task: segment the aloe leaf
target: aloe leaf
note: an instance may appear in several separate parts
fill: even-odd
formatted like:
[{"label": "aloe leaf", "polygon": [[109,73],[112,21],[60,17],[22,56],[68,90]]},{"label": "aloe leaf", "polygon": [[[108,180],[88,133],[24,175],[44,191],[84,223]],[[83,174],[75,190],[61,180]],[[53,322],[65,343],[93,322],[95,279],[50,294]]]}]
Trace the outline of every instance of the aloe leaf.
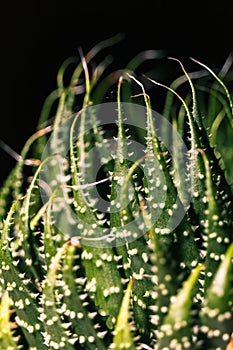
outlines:
[{"label": "aloe leaf", "polygon": [[193,83],[190,77],[190,76],[185,69],[183,64],[177,59],[170,57],[168,58],[177,61],[180,65],[189,83],[191,89],[192,95],[192,103],[193,101],[192,108],[192,114],[193,118],[197,123],[199,129],[199,133],[201,136],[201,132],[203,129],[203,125],[201,117],[200,119],[200,114],[198,108],[196,93]]},{"label": "aloe leaf", "polygon": [[101,315],[107,318],[107,325],[110,329],[115,325],[117,314],[122,297],[122,292],[123,290],[120,272],[119,272],[117,263],[118,257],[113,253],[112,249],[97,247],[92,247],[82,244],[82,258],[87,278],[86,291],[89,295],[94,297],[95,303],[98,308],[100,315]]},{"label": "aloe leaf", "polygon": [[[123,263],[127,267],[127,258],[128,256],[127,249],[124,244],[129,239],[133,232],[128,232],[124,230],[126,224],[130,221],[132,213],[131,212],[131,199],[129,203],[129,209],[125,202],[125,197],[118,196],[121,191],[121,187],[125,182],[128,178],[128,174],[130,167],[130,157],[128,154],[128,150],[127,139],[124,126],[123,119],[123,114],[121,102],[121,96],[120,96],[123,77],[120,77],[118,84],[118,131],[116,143],[116,151],[114,157],[114,167],[112,177],[111,187],[110,204],[110,226],[116,230],[116,234],[119,231],[123,231],[123,235],[122,240],[123,244],[119,247],[116,248],[118,252],[122,257]],[[132,188],[130,187],[133,191],[133,184],[130,178],[130,185],[132,185]],[[125,232],[126,238],[123,237]],[[130,198],[133,196],[130,194]]]},{"label": "aloe leaf", "polygon": [[[140,237],[145,227],[145,224],[139,210],[139,203],[137,197],[137,189],[133,181],[134,174],[140,161],[135,162],[131,167],[126,134],[124,127],[120,92],[121,90],[122,79],[120,79],[118,86],[118,133],[116,143],[116,152],[114,160],[114,166],[111,185],[110,208],[110,225],[116,237],[116,250],[120,259],[118,264],[122,264],[124,271],[124,277],[128,279],[131,275],[135,277],[135,287],[133,290],[133,310],[136,324],[143,338],[148,338],[150,332],[148,327],[149,317],[148,311],[149,297],[151,286],[151,281],[143,278],[143,274],[150,274],[149,252],[144,239]],[[138,253],[145,258],[144,262],[138,257]],[[135,195],[135,200],[131,200]]]},{"label": "aloe leaf", "polygon": [[[230,166],[232,157],[231,146],[231,141],[233,132],[232,123],[232,116],[230,108],[225,97],[226,96],[221,95],[219,91],[209,89],[201,85],[197,88],[202,91],[206,91],[210,95],[211,95],[214,101],[218,100],[219,107],[215,113],[207,110],[208,115],[213,116],[212,118],[205,118],[204,120],[206,127],[209,131],[208,137],[210,145],[214,150],[209,149],[208,151],[209,155],[215,164],[215,172],[217,172],[217,168],[220,166],[225,173],[228,184],[232,184],[232,167]],[[226,142],[221,142],[222,138],[224,138]],[[223,186],[226,187],[224,184],[223,182]]]},{"label": "aloe leaf", "polygon": [[0,346],[2,350],[6,349],[17,350],[18,348],[18,343],[19,337],[14,336],[13,331],[14,326],[13,322],[10,321],[11,313],[11,309],[12,302],[10,298],[9,297],[8,292],[4,292],[1,299],[0,308]]},{"label": "aloe leaf", "polygon": [[45,264],[45,269],[46,267],[46,270],[50,263],[52,258],[56,255],[57,249],[63,245],[70,237],[66,234],[65,233],[58,230],[54,222],[53,215],[53,201],[56,200],[56,190],[55,190],[50,197],[48,202],[46,202],[43,206],[43,212],[45,209],[44,227],[43,225],[44,230],[42,234],[43,249],[42,252],[44,258]]},{"label": "aloe leaf", "polygon": [[40,298],[40,303],[41,307],[39,309],[40,313],[39,320],[44,323],[45,330],[42,334],[44,338],[44,342],[46,346],[52,349],[60,349],[64,348],[70,350],[74,350],[74,344],[77,340],[77,336],[73,333],[72,335],[69,329],[69,325],[64,318],[61,309],[61,301],[56,291],[59,285],[59,272],[62,261],[67,251],[68,247],[68,243],[64,243],[62,247],[58,248],[56,255],[52,258],[45,278],[42,282],[42,294]]},{"label": "aloe leaf", "polygon": [[232,308],[233,289],[232,288],[232,278],[233,244],[231,243],[223,257],[215,273],[206,293],[201,312],[202,330],[207,336],[207,343],[209,348],[225,348],[232,332],[233,325]]},{"label": "aloe leaf", "polygon": [[[157,326],[161,324],[167,310],[169,302],[169,297],[175,293],[179,284],[180,265],[174,258],[174,251],[172,247],[174,243],[173,221],[176,210],[184,210],[180,201],[170,173],[169,172],[163,151],[159,140],[157,136],[152,116],[149,98],[145,93],[143,85],[134,78],[135,81],[140,85],[142,89],[147,111],[147,125],[146,148],[146,153],[144,169],[144,179],[145,197],[148,214],[147,220],[150,222],[148,230],[153,242],[154,255],[153,262],[156,267],[154,273],[155,275],[156,285],[153,289],[153,295],[155,306],[152,307],[152,321]],[[156,313],[156,317],[153,317],[153,313]]]},{"label": "aloe leaf", "polygon": [[78,343],[80,348],[91,350],[99,349],[102,350],[107,350],[105,343],[104,336],[107,332],[106,327],[105,328],[100,324],[100,320],[98,320],[98,314],[90,301],[90,300],[85,292],[85,283],[86,279],[76,270],[82,268],[77,264],[81,262],[80,257],[74,245],[70,244],[67,251],[64,261],[63,270],[63,279],[64,283],[62,287],[64,295],[63,302],[64,307],[63,308],[68,321],[71,323],[72,331],[73,332],[78,335]]},{"label": "aloe leaf", "polygon": [[11,225],[13,224],[13,217],[17,204],[16,200],[12,205],[10,209],[4,224],[1,236],[0,248],[1,273],[2,277],[1,282],[4,283],[4,289],[8,292],[11,299],[16,313],[15,320],[21,329],[28,344],[36,349],[46,349],[41,333],[44,329],[43,324],[39,319],[39,313],[37,303],[38,293],[32,293],[31,291],[30,280],[26,274],[20,270],[19,261],[11,241],[9,234]]},{"label": "aloe leaf", "polygon": [[[119,197],[119,192],[126,179],[128,177],[128,173],[131,166],[130,161],[130,157],[128,149],[127,138],[125,131],[123,119],[123,113],[121,101],[121,88],[123,77],[120,77],[118,84],[118,132],[116,142],[116,150],[114,158],[114,168],[112,178],[111,188],[110,203],[110,223],[111,227],[117,228],[119,227],[121,231],[123,222],[123,229],[126,222],[130,221],[130,217],[127,217],[127,214],[129,214],[130,208],[126,209],[125,207],[125,203],[123,203],[121,197]],[[125,220],[122,216],[122,211],[123,207],[125,210]],[[131,178],[130,181],[133,189],[133,183]],[[129,235],[133,234],[129,231]],[[129,207],[132,205],[130,202]],[[130,237],[126,238],[130,240]],[[124,243],[124,237],[123,240]]]},{"label": "aloe leaf", "polygon": [[222,256],[225,252],[227,248],[232,240],[232,229],[233,225],[232,220],[232,213],[231,209],[229,205],[229,199],[225,196],[222,188],[221,187],[222,192],[219,191],[217,184],[213,181],[212,170],[210,167],[207,157],[203,151],[201,153],[203,158],[206,170],[206,198],[208,198],[208,201],[206,213],[206,224],[205,233],[207,241],[206,245],[207,245],[205,261],[206,267],[209,273],[205,275],[205,281],[204,288],[207,294],[208,288],[218,267],[220,261]]},{"label": "aloe leaf", "polygon": [[[122,285],[121,276],[117,266],[118,257],[114,253],[112,248],[103,248],[101,244],[98,244],[98,239],[90,245],[89,244],[88,238],[81,236],[82,246],[82,252],[81,256],[84,266],[87,278],[86,291],[89,295],[94,297],[95,303],[99,310],[100,314],[107,317],[107,323],[108,327],[112,328],[115,322],[122,295]],[[90,220],[87,224],[91,224]]]},{"label": "aloe leaf", "polygon": [[190,205],[190,198],[191,198],[189,189],[188,168],[189,161],[188,150],[185,145],[183,141],[180,141],[185,139],[185,109],[181,106],[178,116],[174,116],[172,120],[173,135],[172,144],[172,162],[170,166],[171,167],[170,174],[171,172],[174,184],[177,189],[180,199],[185,209],[186,210]]},{"label": "aloe leaf", "polygon": [[[147,182],[146,186],[146,199],[148,198],[148,206],[150,209],[151,219],[155,232],[150,229],[150,233],[153,237],[155,256],[153,261],[156,266],[155,275],[156,285],[154,289],[154,306],[152,306],[152,321],[157,327],[162,323],[168,309],[170,296],[174,294],[178,288],[181,270],[180,269],[188,266],[190,269],[196,265],[200,259],[195,239],[193,230],[186,214],[181,222],[174,230],[174,232],[167,230],[171,224],[171,215],[175,215],[175,210],[184,210],[178,197],[179,195],[175,188],[172,177],[168,169],[166,160],[164,158],[164,150],[157,139],[155,128],[150,111],[149,101],[144,93],[148,112],[147,129],[147,157],[145,161],[146,178]],[[158,211],[152,209],[160,207],[154,205],[159,201],[164,204],[158,218]],[[165,189],[166,189],[164,201],[162,201],[158,192]],[[176,243],[180,254],[178,259],[174,258]],[[157,155],[157,159],[158,165],[156,166],[153,155]],[[149,157],[152,158],[151,162],[146,163]],[[159,183],[158,186],[153,187],[153,183]],[[175,243],[174,236],[179,240]],[[157,314],[153,317],[153,312]],[[162,185],[164,179],[165,183]]]},{"label": "aloe leaf", "polygon": [[[38,185],[38,178],[43,167],[50,159],[46,158],[40,165],[37,169],[35,173],[27,190],[27,194],[23,200],[20,210],[19,232],[17,238],[17,251],[23,250],[26,255],[26,259],[22,259],[22,264],[25,264],[24,268],[33,280],[37,282],[40,281],[44,273],[44,270],[41,265],[42,265],[41,257],[38,248],[38,244],[36,241],[35,232],[31,232],[30,224],[32,219],[35,215],[37,208],[37,204],[34,208],[35,201],[34,198],[40,199],[40,195]],[[36,203],[41,204],[42,203]]]},{"label": "aloe leaf", "polygon": [[170,349],[174,348],[189,349],[193,349],[192,336],[192,327],[191,312],[193,301],[193,291],[196,284],[202,267],[198,264],[193,270],[188,278],[183,284],[177,295],[171,298],[171,303],[169,307],[168,312],[163,322],[158,331],[158,350],[161,350],[166,348]]},{"label": "aloe leaf", "polygon": [[[146,123],[147,134],[146,135],[146,154],[144,168],[145,194],[151,222],[153,227],[157,227],[158,234],[166,240],[170,240],[172,236],[169,232],[165,232],[169,230],[168,226],[172,215],[169,211],[169,209],[174,212],[173,205],[177,205],[176,201],[178,197],[177,193],[166,163],[167,161],[166,156],[169,160],[169,152],[162,149],[161,142],[157,136],[152,113],[151,109],[149,96],[145,92],[144,86],[135,78],[131,76],[131,78],[135,80],[136,83],[140,85],[142,89],[146,107],[147,118]],[[164,230],[164,234],[163,234],[162,230]]]},{"label": "aloe leaf", "polygon": [[[144,229],[143,228],[146,223],[146,219],[142,213],[138,213],[141,217],[137,223],[138,216],[135,216],[135,214],[127,200],[129,195],[128,188],[134,172],[144,159],[144,157],[135,162],[130,168],[120,191],[120,196],[122,208],[121,212],[122,218],[121,222],[127,224],[128,220],[133,220],[131,223],[131,230],[139,237],[133,241],[126,244],[127,249],[125,253],[125,247],[117,247],[117,252],[124,254],[125,260],[122,261],[124,265],[124,274],[132,276],[134,280],[132,292],[132,300],[134,320],[136,327],[140,334],[141,340],[146,343],[150,337],[151,332],[150,319],[150,307],[152,300],[152,291],[155,283],[152,280],[152,271],[151,252],[148,245],[146,234],[140,236],[140,232],[139,228]],[[144,224],[142,226],[139,222],[144,220]]]},{"label": "aloe leaf", "polygon": [[153,292],[155,284],[154,283],[151,265],[149,249],[145,245],[145,243],[142,239],[137,241],[137,244],[130,244],[129,256],[129,260],[131,260],[132,272],[132,277],[135,278],[132,293],[132,309],[134,317],[134,321],[140,340],[144,343],[150,344],[151,335],[153,331],[154,327],[151,323],[151,317],[152,313],[150,307],[153,302]]},{"label": "aloe leaf", "polygon": [[[86,59],[80,51],[81,59],[85,76],[85,95],[83,103],[83,109],[81,114],[79,117],[80,122],[79,126],[77,156],[79,159],[79,177],[82,184],[95,182],[94,174],[95,175],[97,159],[100,163],[99,166],[103,166],[106,173],[108,173],[107,165],[109,157],[109,148],[107,142],[103,135],[104,131],[100,126],[97,117],[100,106],[93,107],[92,96],[92,92],[96,85],[103,71],[104,67],[98,66],[90,77]],[[83,194],[90,203],[94,203],[96,200],[96,196],[90,188],[85,192],[85,186],[83,186]],[[97,151],[91,152],[95,145]],[[86,130],[91,130],[91,132],[85,133]],[[88,157],[84,156],[88,152]]]},{"label": "aloe leaf", "polygon": [[[76,157],[76,150],[73,143],[74,128],[78,115],[73,122],[70,133],[70,157],[71,163],[72,185],[74,189],[74,205],[77,215],[78,223],[78,227],[82,240],[82,253],[81,257],[83,262],[87,278],[86,291],[94,298],[96,306],[98,306],[100,314],[107,316],[107,325],[111,328],[115,323],[119,305],[121,302],[123,288],[122,287],[121,276],[117,267],[117,258],[112,248],[105,248],[104,246],[108,247],[109,243],[104,244],[105,239],[104,235],[107,231],[104,226],[103,218],[98,217],[96,210],[89,205],[83,193],[80,178],[80,158],[83,159],[85,146],[84,140],[81,136],[77,149],[78,153],[78,160]],[[108,280],[104,276],[109,276]]]},{"label": "aloe leaf", "polygon": [[176,236],[176,241],[174,244],[174,249],[177,253],[177,261],[179,261],[179,264],[182,269],[188,268],[190,270],[196,266],[197,264],[201,262],[202,258],[197,243],[197,239],[195,230],[190,222],[189,216],[186,211],[184,217],[174,231]]},{"label": "aloe leaf", "polygon": [[192,114],[183,98],[175,91],[171,88],[167,86],[157,82],[149,78],[148,79],[153,83],[164,87],[175,94],[179,99],[184,107],[188,118],[189,127],[190,131],[190,145],[188,153],[189,159],[189,167],[188,178],[190,182],[190,186],[191,202],[194,208],[195,212],[196,224],[200,224],[204,219],[204,212],[206,205],[203,199],[205,194],[204,171],[204,166],[202,158],[199,154],[198,150],[201,146],[199,135],[199,129],[195,120]]},{"label": "aloe leaf", "polygon": [[[229,68],[232,63],[232,55],[230,54],[218,75],[212,70],[198,61],[194,60],[197,63],[204,67],[207,73],[210,73],[215,79],[210,88],[205,82],[201,81],[197,86],[197,89],[202,92],[206,92],[206,94],[199,94],[199,99],[199,103],[202,108],[202,112],[204,116],[209,116],[203,118],[203,122],[208,133],[208,137],[210,144],[213,148],[217,158],[220,158],[221,166],[225,170],[231,156],[231,152],[224,150],[230,146],[228,140],[231,140],[232,128],[232,98],[226,84],[222,80],[226,79]],[[228,183],[232,183],[229,177],[230,170],[228,166]],[[208,144],[208,140],[204,140],[204,149]],[[224,136],[226,131],[230,134],[226,137]],[[221,143],[222,137],[227,141]],[[203,95],[204,102],[200,100]],[[214,157],[209,150],[212,159]],[[205,102],[206,98],[209,99],[207,103]],[[219,87],[223,88],[223,91],[219,88]],[[219,127],[221,121],[221,129]]]},{"label": "aloe leaf", "polygon": [[89,295],[94,297],[95,303],[98,308],[100,314],[107,317],[107,324],[109,328],[112,328],[115,323],[118,310],[121,301],[123,288],[120,273],[118,269],[118,256],[115,255],[112,248],[103,248],[103,246],[98,244],[98,238],[96,241],[92,241],[91,245],[88,244],[88,239],[82,237],[82,253],[81,257],[83,262],[87,278],[86,291]]},{"label": "aloe leaf", "polygon": [[[199,61],[193,58],[190,59],[192,60],[206,69],[215,79],[218,84],[222,87],[225,94],[225,99],[215,90],[210,91],[209,95],[214,94],[220,100],[223,105],[227,115],[231,124],[231,129],[232,131],[233,121],[233,117],[232,119],[233,113],[233,102],[232,97],[229,90],[226,85],[223,81],[224,71],[227,68],[223,68],[222,72],[220,72],[219,76],[211,69],[207,66]],[[208,140],[204,140],[204,147],[208,147]],[[232,62],[232,58],[229,58],[230,62]],[[226,106],[226,101],[228,102],[228,106]],[[211,135],[209,138],[211,139]]]},{"label": "aloe leaf", "polygon": [[109,347],[116,350],[127,350],[125,349],[135,350],[136,348],[134,344],[134,338],[132,332],[132,327],[130,324],[131,315],[130,312],[130,306],[131,296],[133,284],[133,279],[130,279],[127,286],[119,311],[115,328],[113,333],[114,335],[113,342],[112,346]]},{"label": "aloe leaf", "polygon": [[[147,239],[143,236],[139,237],[135,240],[126,244],[127,250],[127,255],[125,255],[126,259],[123,266],[125,270],[124,273],[127,277],[128,274],[133,277],[134,280],[132,292],[132,309],[134,317],[134,322],[140,335],[140,339],[145,343],[149,342],[152,330],[151,329],[150,317],[151,313],[150,306],[152,302],[153,297],[152,297],[154,286],[152,267],[151,255],[151,251],[148,245]],[[140,235],[140,232],[138,232],[138,227],[135,225],[131,225],[131,231],[134,227],[134,232]],[[117,252],[125,253],[122,247],[118,247]],[[128,213],[127,216],[129,219],[131,213]],[[125,217],[125,209],[123,214]],[[125,194],[127,195],[127,190]],[[120,259],[119,263],[122,261]],[[125,187],[124,185],[122,189]]]},{"label": "aloe leaf", "polygon": [[[74,200],[74,205],[79,217],[85,221],[86,217],[88,221],[99,224],[96,214],[92,208],[88,204],[81,187],[81,177],[83,176],[82,171],[83,171],[82,167],[84,166],[85,162],[85,148],[86,148],[84,136],[85,126],[85,113],[82,113],[85,110],[82,110],[81,113],[78,113],[77,114],[72,122],[70,133],[70,164],[72,180],[72,184],[74,191],[73,190]],[[74,145],[75,129],[75,125],[81,114],[83,120],[82,121],[80,127],[79,134],[80,136],[78,141],[78,145]],[[78,190],[75,189],[76,187]]]},{"label": "aloe leaf", "polygon": [[[132,185],[130,182],[137,167],[144,161],[144,157],[134,163],[130,168],[120,191],[120,199],[122,207],[120,214],[122,215],[121,222],[126,224],[131,220],[130,230],[139,237],[133,241],[126,244],[126,247],[117,247],[117,251],[125,257],[122,262],[125,270],[124,273],[126,276],[131,275],[134,279],[134,281],[132,293],[134,321],[137,328],[140,334],[141,339],[145,344],[150,338],[151,329],[150,324],[150,307],[152,300],[152,292],[154,284],[151,278],[152,274],[151,270],[152,266],[151,257],[150,258],[151,252],[148,246],[146,234],[140,236],[140,227],[143,231],[143,228],[146,223],[146,218],[144,218],[143,213],[139,212],[139,216],[135,216],[135,212],[128,202],[129,195],[128,187]],[[137,220],[140,215],[142,217],[137,221]],[[143,225],[140,223],[144,220]]]}]

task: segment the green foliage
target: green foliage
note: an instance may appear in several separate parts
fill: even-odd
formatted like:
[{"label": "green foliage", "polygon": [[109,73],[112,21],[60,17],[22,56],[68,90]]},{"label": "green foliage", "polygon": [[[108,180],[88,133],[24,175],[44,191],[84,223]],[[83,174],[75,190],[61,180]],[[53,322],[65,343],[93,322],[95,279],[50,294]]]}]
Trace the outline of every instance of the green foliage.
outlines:
[{"label": "green foliage", "polygon": [[[173,59],[184,74],[168,86],[151,78],[148,74],[140,74],[139,68],[145,59],[161,58],[161,52],[146,51],[136,58],[124,69],[106,74],[110,62],[108,58],[99,62],[98,55],[121,38],[117,36],[99,44],[84,56],[80,50],[80,59],[72,58],[65,61],[58,73],[57,88],[46,100],[38,124],[38,129],[26,143],[17,163],[2,186],[0,194],[0,262],[0,342],[2,350],[85,349],[91,350],[124,349],[193,349],[223,350],[229,346],[233,329],[233,189],[233,151],[232,54],[228,58],[222,70],[213,70],[193,58],[194,63],[205,70],[189,73],[180,61]],[[165,96],[161,119],[153,112],[154,101],[160,93]],[[114,120],[100,121],[107,105],[114,105],[107,113],[114,113]],[[71,65],[77,62],[68,84],[65,82]],[[113,90],[117,97],[108,102],[107,97]]]}]

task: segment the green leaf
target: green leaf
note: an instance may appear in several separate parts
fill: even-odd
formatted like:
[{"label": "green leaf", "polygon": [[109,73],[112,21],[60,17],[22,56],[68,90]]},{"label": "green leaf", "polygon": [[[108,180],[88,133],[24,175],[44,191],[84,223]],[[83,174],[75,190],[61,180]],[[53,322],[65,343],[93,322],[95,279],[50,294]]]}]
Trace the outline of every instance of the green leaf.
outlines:
[{"label": "green leaf", "polygon": [[72,330],[78,337],[78,345],[86,350],[106,350],[105,340],[103,339],[108,330],[101,323],[93,303],[87,295],[85,291],[85,284],[86,278],[83,277],[83,273],[81,269],[81,259],[74,245],[70,244],[65,257],[63,267],[63,275],[62,279],[64,282],[62,285],[62,291],[64,295],[63,300],[63,304],[64,312],[68,322],[70,322]]},{"label": "green leaf", "polygon": [[11,237],[9,236],[10,228],[13,223],[13,217],[17,204],[16,200],[12,205],[3,226],[0,243],[0,255],[1,267],[0,272],[2,276],[1,279],[2,288],[8,292],[13,304],[16,314],[15,320],[21,329],[25,337],[27,343],[39,350],[46,349],[43,338],[41,333],[44,329],[44,325],[39,319],[39,313],[37,304],[37,300],[39,292],[33,293],[31,292],[32,286],[30,286],[30,280],[24,271],[20,271],[19,258],[15,250]]},{"label": "green leaf", "polygon": [[232,332],[233,326],[233,312],[232,308],[233,292],[232,283],[233,263],[233,243],[231,243],[223,257],[212,279],[211,283],[206,292],[205,298],[203,303],[203,307],[200,314],[202,322],[202,331],[207,335],[207,343],[209,348],[218,348],[225,349],[226,346]]},{"label": "green leaf", "polygon": [[[187,175],[188,177],[189,189],[191,197],[191,202],[194,208],[196,221],[194,224],[200,223],[204,218],[205,203],[203,201],[205,191],[204,176],[204,166],[203,161],[201,157],[198,153],[198,149],[202,147],[201,141],[202,131],[199,127],[195,118],[197,114],[196,106],[194,103],[194,107],[193,111],[195,115],[193,115],[184,99],[174,90],[166,85],[159,83],[152,79],[146,77],[148,80],[157,85],[164,87],[170,91],[176,96],[178,97],[185,109],[187,116],[189,128],[190,136],[188,140],[189,142],[188,151],[189,171]],[[191,84],[192,89],[192,93],[196,92]],[[196,98],[194,94],[194,99]]]},{"label": "green leaf", "polygon": [[204,234],[206,235],[206,252],[205,263],[208,273],[205,274],[205,279],[204,288],[206,293],[221,260],[222,256],[225,252],[233,238],[233,233],[232,211],[231,206],[229,203],[232,199],[227,196],[227,193],[224,193],[224,188],[219,189],[219,185],[215,183],[212,173],[212,168],[211,168],[206,154],[202,150],[201,152],[205,164],[206,174],[206,188],[207,208],[205,212],[206,216],[205,230]]},{"label": "green leaf", "polygon": [[156,284],[154,288],[154,298],[156,303],[155,310],[156,314],[155,321],[156,325],[161,324],[164,317],[163,310],[167,310],[170,296],[174,294],[177,289],[179,282],[180,267],[174,256],[175,253],[173,248],[175,241],[173,222],[176,218],[176,211],[182,211],[183,207],[174,184],[165,158],[167,153],[162,147],[156,133],[156,129],[151,109],[149,96],[146,95],[144,87],[136,78],[132,77],[135,82],[141,86],[142,90],[147,112],[146,119],[147,128],[146,141],[146,154],[144,168],[144,181],[143,185],[145,193],[144,194],[148,213],[146,218],[148,225],[148,230],[153,242],[154,255],[153,259]]},{"label": "green leaf", "polygon": [[128,285],[123,298],[117,319],[116,325],[114,329],[114,334],[113,343],[111,347],[109,347],[115,350],[135,350],[136,348],[134,342],[134,338],[132,334],[130,322],[131,317],[130,312],[130,307],[131,295],[133,284],[133,279],[129,280]]},{"label": "green leaf", "polygon": [[[74,206],[77,214],[78,224],[78,228],[82,241],[82,253],[81,257],[83,262],[87,279],[86,289],[89,294],[94,297],[95,303],[98,307],[100,313],[108,317],[107,322],[108,327],[112,328],[115,323],[118,310],[122,297],[122,287],[121,276],[117,267],[117,258],[112,248],[104,248],[109,246],[108,242],[104,245],[105,236],[104,234],[107,230],[104,226],[105,221],[102,216],[100,217],[94,208],[91,207],[87,201],[82,189],[81,182],[82,172],[80,168],[80,159],[84,160],[86,155],[85,150],[86,146],[83,134],[84,126],[79,130],[80,136],[77,149],[78,159],[76,157],[76,149],[73,142],[74,128],[78,115],[77,115],[72,124],[70,132],[70,154],[72,182],[72,186],[74,190]],[[83,123],[86,123],[85,114],[83,114]],[[106,280],[105,276],[109,276]]]},{"label": "green leaf", "polygon": [[166,348],[170,349],[174,348],[189,349],[193,349],[192,338],[192,325],[191,312],[193,301],[193,290],[197,281],[202,267],[199,264],[191,273],[187,280],[184,282],[182,287],[176,296],[172,297],[168,312],[161,326],[158,331],[158,350],[161,350]]},{"label": "green leaf", "polygon": [[61,349],[74,350],[75,348],[73,344],[76,342],[78,337],[73,332],[72,335],[69,329],[69,325],[64,318],[61,306],[62,306],[61,297],[58,292],[59,288],[59,280],[62,276],[59,276],[60,268],[63,259],[68,249],[69,244],[67,241],[62,247],[58,248],[56,255],[52,258],[48,270],[47,274],[45,278],[42,282],[42,294],[40,299],[40,303],[41,307],[39,308],[40,312],[39,320],[44,324],[45,330],[42,334],[44,338],[44,342],[46,346],[52,349]]},{"label": "green leaf", "polygon": [[114,326],[122,298],[123,286],[117,261],[120,259],[113,253],[113,249],[103,248],[97,246],[95,247],[86,245],[83,242],[82,247],[82,258],[85,270],[85,274],[87,278],[86,291],[89,295],[94,297],[94,300],[100,314],[107,317],[107,325],[110,329]]}]

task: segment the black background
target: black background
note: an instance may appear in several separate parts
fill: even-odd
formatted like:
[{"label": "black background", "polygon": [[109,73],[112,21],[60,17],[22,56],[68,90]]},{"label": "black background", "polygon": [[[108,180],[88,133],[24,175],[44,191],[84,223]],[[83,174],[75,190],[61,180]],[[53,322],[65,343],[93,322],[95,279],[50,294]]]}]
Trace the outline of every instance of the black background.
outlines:
[{"label": "black background", "polygon": [[[131,58],[141,51],[148,49],[160,49],[165,50],[168,56],[172,56],[188,62],[190,55],[211,67],[221,67],[228,55],[233,49],[233,7],[232,2],[222,1],[215,4],[213,1],[192,2],[166,1],[139,2],[135,3],[127,1],[123,3],[112,1],[101,3],[76,2],[64,1],[60,4],[48,0],[46,3],[33,1],[28,5],[17,2],[17,6],[9,3],[8,8],[1,11],[1,115],[0,138],[17,152],[21,151],[23,145],[27,139],[35,130],[43,102],[48,95],[56,86],[56,74],[62,62],[68,57],[73,55],[77,56],[79,46],[85,54],[97,43],[118,33],[124,33],[125,38],[114,50],[114,58],[119,68],[124,68],[124,64]],[[0,149],[0,179],[1,183],[16,162],[6,152]]]}]

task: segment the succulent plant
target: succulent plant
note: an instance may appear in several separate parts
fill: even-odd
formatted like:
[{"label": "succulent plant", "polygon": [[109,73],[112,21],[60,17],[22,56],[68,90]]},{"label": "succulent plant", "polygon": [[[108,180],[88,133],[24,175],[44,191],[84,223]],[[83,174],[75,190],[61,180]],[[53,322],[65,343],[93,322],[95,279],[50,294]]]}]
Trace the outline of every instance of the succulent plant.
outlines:
[{"label": "succulent plant", "polygon": [[[222,69],[211,69],[203,63],[193,59],[199,70],[188,73],[182,62],[174,59],[182,74],[168,86],[137,69],[145,60],[161,58],[161,52],[148,50],[133,58],[125,68],[106,73],[111,65],[108,55],[101,61],[98,56],[118,41],[118,36],[98,44],[85,55],[79,50],[79,58],[69,58],[62,64],[57,76],[57,89],[46,98],[38,123],[38,128],[25,144],[17,162],[2,186],[0,196],[1,237],[0,242],[1,269],[0,290],[0,346],[2,350],[84,349],[88,350],[125,349],[167,350],[172,349],[202,349],[215,350],[232,349],[233,315],[233,221],[233,166],[233,149],[232,54],[228,57]],[[156,100],[164,95],[164,105],[160,113],[156,112]]]}]

